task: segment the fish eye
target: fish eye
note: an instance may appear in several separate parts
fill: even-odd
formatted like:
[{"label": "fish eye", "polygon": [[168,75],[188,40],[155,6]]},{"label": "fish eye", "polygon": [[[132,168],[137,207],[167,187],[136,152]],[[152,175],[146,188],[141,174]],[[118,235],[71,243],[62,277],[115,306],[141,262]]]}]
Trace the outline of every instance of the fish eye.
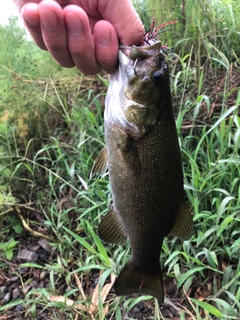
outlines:
[{"label": "fish eye", "polygon": [[155,71],[152,76],[153,81],[156,83],[158,83],[162,80],[163,76],[162,70],[161,69],[156,71]]}]

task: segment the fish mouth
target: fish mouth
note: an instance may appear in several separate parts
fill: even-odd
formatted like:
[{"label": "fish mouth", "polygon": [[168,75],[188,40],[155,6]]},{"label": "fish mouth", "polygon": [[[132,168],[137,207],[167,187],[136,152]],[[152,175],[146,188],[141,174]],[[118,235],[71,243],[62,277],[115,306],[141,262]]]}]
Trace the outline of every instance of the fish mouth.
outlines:
[{"label": "fish mouth", "polygon": [[162,52],[162,46],[161,41],[157,41],[155,42],[145,46],[128,46],[120,45],[119,48],[119,57],[120,65],[121,63],[125,65],[129,64],[129,61],[143,60],[151,57],[157,55]]},{"label": "fish mouth", "polygon": [[124,75],[126,75],[131,78],[137,75],[137,65],[138,61],[143,61],[158,55],[163,52],[162,51],[162,46],[161,41],[157,41],[153,43],[145,46],[128,46],[120,45],[119,48],[119,52],[118,56],[119,60],[119,66],[118,73]]}]

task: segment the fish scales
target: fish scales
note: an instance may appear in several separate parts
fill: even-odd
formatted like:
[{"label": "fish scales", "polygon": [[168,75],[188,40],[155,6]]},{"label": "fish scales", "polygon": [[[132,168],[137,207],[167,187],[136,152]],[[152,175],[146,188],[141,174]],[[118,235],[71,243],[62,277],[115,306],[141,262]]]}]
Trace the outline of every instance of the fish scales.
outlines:
[{"label": "fish scales", "polygon": [[[138,237],[145,225],[148,226],[148,233],[154,235],[163,237],[167,236],[172,228],[180,205],[183,197],[182,190],[182,172],[180,160],[177,137],[174,128],[168,118],[168,123],[164,125],[161,122],[143,137],[135,142],[137,149],[141,168],[139,174],[131,170],[131,165],[126,164],[121,159],[121,152],[112,148],[111,133],[111,128],[109,125],[106,130],[106,143],[111,146],[108,150],[108,162],[109,174],[111,177],[111,184],[113,199],[113,203],[117,213],[121,212],[121,215],[126,233],[130,239],[134,236]],[[174,153],[168,145],[175,145]],[[137,216],[139,225],[133,224]],[[160,139],[158,138],[166,135],[166,139]],[[159,222],[159,215],[161,215],[161,219]],[[153,225],[152,229],[149,225]]]},{"label": "fish scales", "polygon": [[176,128],[172,107],[169,76],[167,64],[161,50],[161,42],[152,45],[139,48],[140,61],[135,62],[138,58],[138,47],[134,47],[134,61],[131,60],[131,52],[119,53],[120,64],[118,72],[111,79],[106,100],[105,120],[105,131],[106,147],[100,155],[101,166],[97,160],[91,173],[98,173],[108,166],[112,197],[112,204],[107,215],[103,219],[99,227],[99,235],[102,240],[110,243],[123,244],[128,237],[131,248],[131,258],[121,272],[115,283],[115,290],[118,295],[126,295],[134,293],[149,294],[155,296],[161,304],[164,299],[164,295],[162,274],[159,260],[164,237],[172,234],[185,240],[191,236],[192,228],[192,218],[184,201],[183,177],[181,157]]}]

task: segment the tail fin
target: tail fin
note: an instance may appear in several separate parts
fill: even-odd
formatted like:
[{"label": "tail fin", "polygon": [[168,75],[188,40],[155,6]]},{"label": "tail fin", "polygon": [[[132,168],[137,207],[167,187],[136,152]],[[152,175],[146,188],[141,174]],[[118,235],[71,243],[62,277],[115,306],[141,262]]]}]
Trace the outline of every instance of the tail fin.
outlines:
[{"label": "tail fin", "polygon": [[157,298],[160,304],[164,302],[164,291],[162,273],[159,265],[159,273],[155,275],[151,275],[140,272],[132,266],[130,262],[128,262],[120,273],[115,283],[115,291],[117,295],[122,296],[131,294],[135,293],[139,293],[153,296]]}]

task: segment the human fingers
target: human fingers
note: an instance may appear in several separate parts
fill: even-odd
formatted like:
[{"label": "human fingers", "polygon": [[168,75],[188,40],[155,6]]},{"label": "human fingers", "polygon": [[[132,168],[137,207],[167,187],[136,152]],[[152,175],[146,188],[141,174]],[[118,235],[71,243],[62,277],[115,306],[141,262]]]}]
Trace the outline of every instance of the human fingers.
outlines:
[{"label": "human fingers", "polygon": [[117,60],[118,52],[118,47],[119,47],[117,34],[113,26],[107,21],[101,20],[95,24],[94,31],[95,52],[97,61],[101,66],[103,70],[110,74],[115,72],[117,67],[118,59]]},{"label": "human fingers", "polygon": [[79,7],[74,5],[70,5],[65,7],[63,11],[64,16],[66,25],[67,26],[68,48],[72,58],[77,68],[81,70],[85,74],[94,74],[98,73],[101,69],[100,65],[96,60],[95,54],[94,41],[90,26],[88,17],[85,11]]},{"label": "human fingers", "polygon": [[42,49],[47,50],[47,49],[43,40],[41,28],[40,23],[40,19],[38,9],[38,4],[34,3],[29,3],[22,7],[21,11],[21,15],[23,19],[24,23],[34,40],[37,45]]},{"label": "human fingers", "polygon": [[30,3],[37,3],[37,4],[42,0],[13,0],[13,1],[17,7],[19,11],[20,12],[23,6]]},{"label": "human fingers", "polygon": [[38,7],[42,36],[45,45],[47,49],[53,57],[61,66],[66,67],[73,67],[74,63],[70,54],[68,50],[68,44],[67,37],[66,28],[64,20],[63,11],[60,5],[56,2],[52,0],[44,0],[40,2]]},{"label": "human fingers", "polygon": [[[22,8],[22,7],[31,3],[35,3],[39,4],[42,0],[13,0],[13,1],[17,7],[20,12]],[[69,4],[70,0],[54,0],[57,2],[63,7]],[[78,1],[80,0],[76,0]]]},{"label": "human fingers", "polygon": [[139,17],[130,0],[117,0],[113,1],[105,0],[99,0],[99,7],[101,11],[103,18],[110,22],[114,27],[118,35],[119,40],[121,44],[128,45],[139,45],[142,43],[144,34],[144,28],[142,23]]}]

